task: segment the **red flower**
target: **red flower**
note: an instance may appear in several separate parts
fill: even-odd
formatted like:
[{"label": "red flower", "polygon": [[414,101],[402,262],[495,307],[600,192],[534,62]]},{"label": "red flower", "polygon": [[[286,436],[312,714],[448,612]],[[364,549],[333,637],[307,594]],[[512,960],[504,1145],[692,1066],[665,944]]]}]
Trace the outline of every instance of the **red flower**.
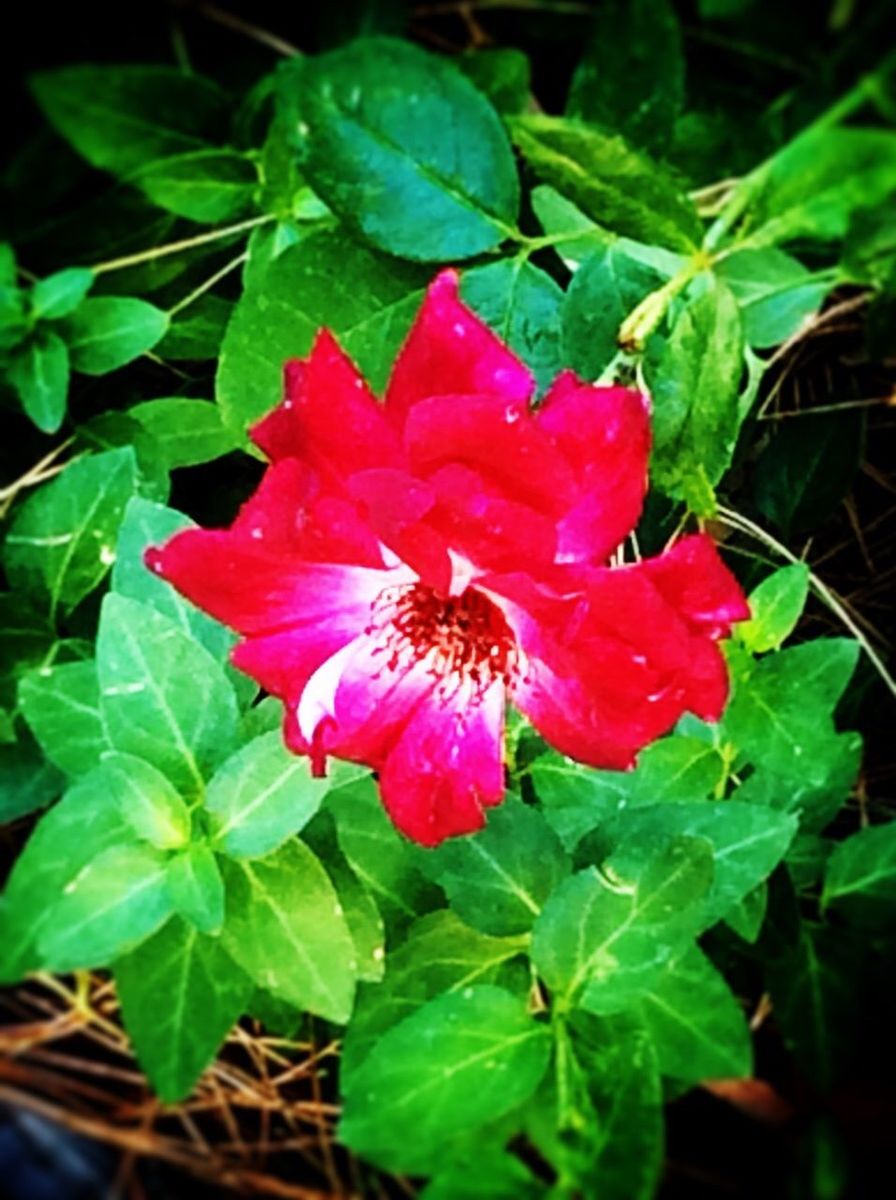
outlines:
[{"label": "red flower", "polygon": [[435,280],[394,368],[383,406],[327,331],[320,332],[307,360],[286,363],[284,401],[251,434],[272,462],[260,486],[227,531],[187,530],[148,555],[148,563],[194,602],[244,635],[233,661],[285,704],[285,740],[321,774],[328,754],[364,763],[378,771],[384,804],[398,828],[425,846],[481,827],[484,807],[501,802],[503,722],[508,696],[563,753],[595,766],[627,768],[640,748],[669,729],[685,710],[718,719],[726,698],[728,677],[715,641],[749,613],[739,587],[705,535],[686,538],[661,557],[618,569],[604,564],[638,520],[646,485],[649,432],[646,399],[632,390],[585,385],[569,372],[560,376],[539,408],[530,411],[531,374],[458,298],[457,275],[447,270]]}]

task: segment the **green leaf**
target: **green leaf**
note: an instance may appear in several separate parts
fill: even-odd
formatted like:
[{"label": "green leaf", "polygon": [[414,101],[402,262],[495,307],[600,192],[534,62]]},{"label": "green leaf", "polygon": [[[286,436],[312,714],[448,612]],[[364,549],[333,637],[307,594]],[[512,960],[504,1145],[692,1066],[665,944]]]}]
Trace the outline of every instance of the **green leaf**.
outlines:
[{"label": "green leaf", "polygon": [[333,775],[323,778],[312,777],[307,759],[295,755],[285,747],[280,730],[256,738],[243,747],[220,767],[209,784],[204,805],[213,815],[213,841],[220,849],[237,858],[259,858],[273,851],[292,835],[300,831],[316,813],[326,792],[364,770],[348,764],[334,764]]},{"label": "green leaf", "polygon": [[124,448],[79,459],[69,464],[59,476],[29,496],[16,513],[4,545],[4,564],[11,584],[49,609],[51,620],[70,611],[101,582],[114,558],[113,544],[128,500],[136,491],[136,465],[132,448]]},{"label": "green leaf", "polygon": [[175,911],[203,934],[218,934],[223,926],[225,914],[225,896],[223,880],[214,855],[207,846],[198,843],[189,846],[169,860],[167,870],[168,888]]},{"label": "green leaf", "polygon": [[171,620],[147,606],[113,593],[104,598],[97,642],[97,660],[103,718],[110,742],[117,750],[150,760],[185,796],[201,793],[205,779],[228,754],[237,739],[237,707],[233,689],[216,660]]},{"label": "green leaf", "polygon": [[[523,1002],[499,988],[483,984],[436,997],[386,1033],[347,1084],[339,1138],[354,1151],[388,1169],[416,1173],[426,1170],[447,1139],[476,1129],[525,1101],[539,1084],[547,1066],[549,1043],[547,1029],[528,1016]],[[414,1138],[407,1138],[407,1129],[414,1129]]]},{"label": "green leaf", "polygon": [[790,242],[798,238],[831,241],[842,238],[846,233],[851,216],[858,208],[874,206],[891,196],[896,182],[896,134],[892,130],[864,128],[827,127],[798,138],[779,151],[759,177],[758,185],[748,177],[742,186],[753,195],[749,209],[750,221],[749,244],[758,247]]},{"label": "green leaf", "polygon": [[854,211],[848,229],[843,251],[842,269],[851,283],[876,285],[887,289],[896,263],[896,233],[894,229],[890,201],[875,208],[860,208]]},{"label": "green leaf", "polygon": [[161,1101],[174,1104],[188,1095],[248,1003],[252,988],[250,981],[226,953],[218,939],[204,935],[176,917],[134,951],[113,965],[124,1025],[140,1063]]},{"label": "green leaf", "polygon": [[769,348],[784,342],[798,331],[809,317],[817,311],[834,282],[831,272],[812,273],[796,259],[780,250],[770,248],[761,250],[748,249],[734,252],[720,261],[715,269],[740,303],[746,343],[757,349]]},{"label": "green leaf", "polygon": [[204,360],[217,358],[235,303],[208,291],[183,309],[169,315],[169,323],[166,333],[154,349],[154,353],[164,360]]},{"label": "green leaf", "polygon": [[116,593],[152,607],[178,625],[185,633],[203,645],[215,659],[223,661],[234,642],[234,637],[225,627],[202,612],[182,596],[169,583],[145,567],[144,554],[149,547],[161,545],[182,529],[196,527],[190,519],[174,510],[135,496],[128,504],[120,529],[112,575],[112,588]]},{"label": "green leaf", "polygon": [[104,296],[86,300],[59,327],[68,345],[73,369],[91,375],[102,375],[120,368],[156,345],[166,332],[169,318],[166,313],[146,301],[128,297]]},{"label": "green leaf", "polygon": [[122,819],[116,801],[110,793],[105,769],[100,766],[74,783],[59,802],[42,816],[15,863],[0,903],[0,980],[10,983],[41,965],[35,949],[37,936],[47,922],[51,907],[47,899],[58,897],[83,868],[108,849],[126,843],[133,835]]},{"label": "green leaf", "polygon": [[164,775],[148,762],[134,756],[116,751],[107,751],[103,756],[102,761],[110,790],[119,805],[122,817],[137,837],[162,850],[179,848],[189,840],[191,825],[189,809]]},{"label": "green leaf", "polygon": [[571,864],[557,836],[537,810],[526,806],[514,797],[508,797],[501,806],[490,813],[486,827],[472,836],[450,839],[426,855],[424,869],[445,891],[458,916],[476,929],[488,934],[504,936],[528,931],[554,889],[569,873]]},{"label": "green leaf", "polygon": [[651,370],[649,380],[653,404],[654,450],[651,461],[651,476],[658,487],[672,498],[688,500],[701,479],[716,484],[730,463],[739,427],[738,395],[743,366],[743,340],[740,316],[735,298],[725,286],[717,283],[689,302],[678,315],[669,338]]},{"label": "green leaf", "polygon": [[771,819],[771,810],[731,800],[725,801],[646,806],[624,811],[616,820],[613,832],[627,847],[638,848],[641,854],[657,853],[671,838],[705,839],[712,845],[712,881],[704,900],[698,924],[702,930],[721,919],[755,887],[768,877],[787,851],[796,829],[796,818],[781,812]]},{"label": "green leaf", "polygon": [[67,775],[78,775],[98,765],[102,753],[108,746],[99,711],[99,691],[95,661],[84,661],[39,668],[23,676],[20,682],[18,694],[20,709],[46,756]]},{"label": "green leaf", "polygon": [[355,949],[355,960],[357,964],[357,976],[359,981],[378,982],[382,979],[384,971],[385,944],[385,931],[383,919],[371,894],[348,864],[338,847],[334,833],[334,842],[325,858],[328,872],[338,895]]},{"label": "green leaf", "polygon": [[283,361],[307,353],[319,328],[331,328],[376,388],[386,382],[395,355],[418,309],[426,277],[414,268],[368,251],[342,234],[322,232],[284,251],[269,267],[260,284],[248,287],[235,309],[222,348],[216,386],[217,399],[225,422],[244,440],[247,427],[276,405],[281,395]]},{"label": "green leaf", "polygon": [[523,112],[528,103],[531,89],[530,65],[525,53],[513,47],[490,47],[468,50],[454,59],[454,64],[490,102],[499,113],[515,114]]},{"label": "green leaf", "polygon": [[750,593],[749,601],[752,618],[735,626],[735,634],[752,653],[762,653],[778,648],[794,629],[802,613],[808,595],[810,571],[805,564],[797,563],[774,571]]},{"label": "green leaf", "polygon": [[449,63],[410,44],[386,38],[370,38],[305,62],[299,77],[299,108],[308,126],[305,172],[311,185],[333,211],[382,250],[416,261],[462,260],[493,248],[510,233],[519,206],[519,186],[512,153],[499,117],[474,87]]},{"label": "green leaf", "polygon": [[523,259],[501,261],[466,271],[461,278],[460,296],[530,368],[535,376],[539,392],[545,391],[564,365],[560,353],[560,312],[564,292],[547,274]]},{"label": "green leaf", "polygon": [[39,320],[55,320],[67,316],[77,308],[87,295],[95,280],[94,272],[88,268],[72,267],[60,271],[35,282],[32,292],[33,317]]},{"label": "green leaf", "polygon": [[731,992],[724,978],[697,946],[692,946],[681,958],[675,961],[650,989],[641,1001],[641,1014],[657,1052],[659,1069],[665,1075],[685,1083],[694,1083],[706,1079],[748,1077],[752,1072],[752,1050],[749,1030],[741,1006]]},{"label": "green leaf", "polygon": [[429,1180],[419,1195],[420,1200],[539,1200],[543,1195],[543,1189],[528,1169],[510,1153],[477,1144],[476,1151],[456,1157],[452,1163]]},{"label": "green leaf", "polygon": [[857,924],[871,927],[892,925],[896,920],[896,822],[862,829],[837,845],[830,857],[825,874],[822,901],[825,908],[832,907]]},{"label": "green leaf", "polygon": [[684,63],[679,25],[674,8],[665,0],[610,0],[598,8],[584,56],[573,77],[567,108],[568,115],[618,130],[634,144],[663,153],[667,150],[675,122],[684,101]]},{"label": "green leaf", "polygon": [[439,895],[439,891],[426,881],[420,871],[418,851],[397,832],[384,810],[373,777],[367,777],[329,792],[324,803],[336,822],[339,844],[352,869],[372,894],[389,928],[405,924],[432,905]]},{"label": "green leaf", "polygon": [[196,75],[165,67],[149,66],[92,66],[84,65],[38,73],[30,78],[31,90],[52,125],[91,165],[124,175],[148,161],[201,148],[207,135],[215,136],[223,126],[227,105],[226,97],[214,84]]},{"label": "green leaf", "polygon": [[752,762],[784,777],[798,776],[803,783],[818,787],[826,784],[831,765],[830,757],[821,746],[834,732],[831,715],[855,667],[860,647],[850,639],[820,639],[781,651],[758,662],[748,677],[737,681],[734,695],[725,714],[722,727],[725,736]]},{"label": "green leaf", "polygon": [[525,951],[525,937],[497,938],[480,933],[464,923],[449,909],[441,909],[418,919],[409,929],[406,940],[395,950],[389,953],[383,982],[375,988],[363,988],[344,1043],[340,1066],[343,1082],[359,1066],[379,1042],[383,1034],[419,1008],[425,1002],[442,993],[461,991],[474,984],[506,982],[506,965]]},{"label": "green leaf", "polygon": [[203,401],[181,397],[170,397],[140,402],[128,411],[156,441],[164,467],[168,470],[197,465],[211,461],[231,451],[237,442],[232,433],[224,426],[220,411],[216,405]]},{"label": "green leaf", "polygon": [[554,1079],[547,1079],[531,1102],[526,1131],[543,1157],[564,1177],[577,1185],[599,1180],[599,1193],[586,1191],[584,1195],[599,1195],[601,1200],[653,1200],[663,1163],[663,1133],[662,1092],[655,1051],[643,1023],[631,1014],[602,1018],[580,1011],[555,1028]]},{"label": "green leaf", "polygon": [[194,151],[148,162],[130,178],[154,204],[187,219],[208,224],[238,219],[252,212],[259,184],[258,173],[252,161],[238,151],[223,149],[207,149]]},{"label": "green leaf", "polygon": [[166,883],[165,857],[153,847],[144,845],[111,846],[82,868],[64,889],[61,897],[52,901],[48,917],[38,936],[39,951],[45,966],[56,971],[105,966],[150,936],[171,916],[172,906]]},{"label": "green leaf", "polygon": [[7,368],[7,378],[18,394],[26,415],[44,433],[55,433],[65,419],[69,380],[69,355],[65,342],[50,330],[42,329],[14,353]]},{"label": "green leaf", "polygon": [[690,736],[671,735],[655,742],[640,753],[635,769],[627,772],[592,769],[552,752],[540,756],[529,767],[528,772],[548,819],[567,849],[573,849],[583,836],[627,807],[642,804],[692,802],[710,797],[723,777],[724,764],[715,746]]},{"label": "green leaf", "polygon": [[260,987],[289,1002],[335,1022],[346,1023],[351,1012],[357,969],[354,945],[333,885],[313,852],[295,839],[261,862],[222,860],[227,896],[227,915],[222,937],[226,949]]},{"label": "green leaf", "polygon": [[535,924],[532,939],[532,961],[541,976],[567,1007],[575,1001],[596,1014],[621,1010],[649,986],[653,978],[696,930],[713,874],[712,846],[703,838],[674,837],[658,850],[644,848],[635,862],[630,854],[623,864],[627,876],[620,875],[614,861],[600,872],[591,867],[574,875],[555,890]]},{"label": "green leaf", "polygon": [[663,168],[627,144],[622,138],[575,121],[550,116],[527,116],[511,119],[510,126],[514,141],[539,178],[577,205],[583,213],[602,225],[628,237],[686,253],[695,250],[702,237],[702,226],[694,208]]},{"label": "green leaf", "polygon": [[[798,814],[801,831],[819,831],[825,828],[838,813],[851,792],[860,770],[863,746],[861,737],[854,733],[836,734],[830,720],[815,707],[816,721],[814,731],[810,731],[811,768],[803,769],[803,757],[794,755],[778,758],[775,769],[759,766],[736,791],[735,798],[739,801],[767,805],[772,808]],[[806,724],[797,716],[797,737],[805,737]]]},{"label": "green leaf", "polygon": [[649,294],[662,285],[664,279],[655,269],[628,256],[617,241],[588,257],[574,276],[567,293],[563,308],[563,352],[566,363],[585,378],[591,380],[597,379],[619,351],[617,336],[625,317]]},{"label": "green leaf", "polygon": [[24,729],[17,728],[7,714],[4,741],[0,746],[0,825],[45,807],[58,797],[64,785],[63,777],[42,754],[37,745]]},{"label": "green leaf", "polygon": [[755,496],[759,511],[789,534],[811,530],[823,522],[849,491],[860,462],[864,440],[864,424],[859,413],[846,411],[814,415],[808,418],[780,421],[771,444],[759,460],[755,476]]},{"label": "green leaf", "polygon": [[96,415],[77,427],[75,435],[75,452],[104,452],[111,449],[130,447],[135,452],[137,470],[137,494],[161,503],[166,502],[170,489],[170,478],[159,459],[154,441],[137,422],[122,412],[109,410]]}]

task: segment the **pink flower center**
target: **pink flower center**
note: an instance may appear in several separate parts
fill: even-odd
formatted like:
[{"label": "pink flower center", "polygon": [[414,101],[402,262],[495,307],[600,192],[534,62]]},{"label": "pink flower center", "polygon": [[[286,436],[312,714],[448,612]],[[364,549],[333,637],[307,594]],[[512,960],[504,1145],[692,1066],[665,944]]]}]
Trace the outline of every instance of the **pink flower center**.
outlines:
[{"label": "pink flower center", "polygon": [[409,667],[417,663],[427,663],[430,674],[446,683],[468,681],[473,685],[475,696],[480,696],[499,678],[508,684],[515,678],[519,667],[519,654],[513,633],[500,609],[482,592],[468,587],[461,595],[446,597],[425,584],[416,583],[384,589],[373,604],[371,621],[365,632],[379,641],[376,653],[387,654],[386,669],[393,670]]}]

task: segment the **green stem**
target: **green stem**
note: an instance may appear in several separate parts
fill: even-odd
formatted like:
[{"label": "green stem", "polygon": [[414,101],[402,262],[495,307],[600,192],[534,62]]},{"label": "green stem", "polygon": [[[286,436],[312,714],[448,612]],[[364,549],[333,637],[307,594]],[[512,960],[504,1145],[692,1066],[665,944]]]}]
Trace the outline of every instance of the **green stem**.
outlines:
[{"label": "green stem", "polygon": [[141,264],[158,258],[185,251],[233,236],[262,224],[277,220],[273,214],[265,214],[258,217],[251,218],[223,228],[214,230],[175,242],[142,251],[95,265],[91,268],[95,274],[122,269]]},{"label": "green stem", "polygon": [[[889,691],[896,697],[896,682],[890,674],[886,666],[857,623],[834,592],[816,575],[810,571],[809,580],[810,586],[817,596],[839,619],[860,645]],[[755,523],[735,511],[719,505],[717,510],[720,518],[731,527],[756,539],[790,562],[796,564],[802,562],[789,549]]]},{"label": "green stem", "polygon": [[168,316],[172,317],[187,307],[213,287],[234,269],[246,261],[248,254],[244,251],[226,264],[175,304],[168,311]]},{"label": "green stem", "polygon": [[642,351],[647,339],[661,322],[674,298],[684,290],[697,274],[711,267],[712,259],[701,250],[684,263],[678,272],[657,289],[646,296],[628,315],[620,328],[617,339],[619,345],[626,351],[636,353]]}]

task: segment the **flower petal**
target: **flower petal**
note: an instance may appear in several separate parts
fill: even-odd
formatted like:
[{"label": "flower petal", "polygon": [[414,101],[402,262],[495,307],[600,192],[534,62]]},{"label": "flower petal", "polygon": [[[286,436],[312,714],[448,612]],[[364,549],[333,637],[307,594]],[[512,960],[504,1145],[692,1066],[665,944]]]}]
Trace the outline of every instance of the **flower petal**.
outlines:
[{"label": "flower petal", "polygon": [[739,583],[721,559],[713,540],[705,533],[682,538],[668,552],[643,562],[643,569],[666,600],[688,623],[693,629],[713,637],[727,636],[733,623],[750,618],[750,609]]},{"label": "flower petal", "polygon": [[444,537],[424,521],[435,505],[435,493],[426,481],[417,479],[405,471],[386,468],[366,470],[352,476],[348,483],[349,494],[361,505],[370,524],[384,544],[416,571],[424,582],[447,594],[451,581],[452,569],[448,546]]},{"label": "flower petal", "polygon": [[368,467],[402,466],[403,458],[399,441],[364,379],[327,330],[322,330],[317,336],[307,361],[290,361],[285,366],[285,398],[283,403],[254,427],[250,435],[274,462],[287,457],[299,457],[321,470],[341,478]]},{"label": "flower petal", "polygon": [[419,400],[451,394],[487,394],[499,396],[508,402],[527,403],[534,389],[534,381],[528,369],[509,351],[504,343],[458,298],[458,274],[451,269],[440,273],[429,287],[421,309],[396,361],[386,394],[386,412],[395,426],[400,429],[409,411]]},{"label": "flower petal", "polygon": [[504,775],[502,759],[504,712],[504,684],[495,682],[482,697],[474,700],[462,686],[452,703],[430,697],[420,703],[408,721],[398,741],[388,755],[379,777],[384,804],[396,826],[411,839],[425,846],[435,846],[448,837],[473,832],[485,824],[483,807],[500,803],[504,794]]},{"label": "flower petal", "polygon": [[502,490],[508,499],[529,504],[546,514],[560,515],[574,503],[579,494],[573,471],[563,456],[541,432],[524,406],[495,395],[452,395],[420,400],[409,413],[405,429],[405,445],[413,471],[423,475],[449,463],[463,463]]},{"label": "flower petal", "polygon": [[163,548],[147,551],[146,561],[150,568],[174,585],[182,594],[216,618],[244,635],[281,632],[299,625],[326,622],[339,612],[353,610],[367,612],[382,590],[409,577],[409,572],[292,560],[229,532],[188,529],[174,536]]},{"label": "flower petal", "polygon": [[571,371],[562,373],[533,417],[540,430],[549,436],[574,471],[579,488],[579,497],[558,524],[558,560],[601,564],[637,524],[647,487],[647,469],[650,440],[647,400],[639,392],[619,387],[598,387],[582,383]]}]

